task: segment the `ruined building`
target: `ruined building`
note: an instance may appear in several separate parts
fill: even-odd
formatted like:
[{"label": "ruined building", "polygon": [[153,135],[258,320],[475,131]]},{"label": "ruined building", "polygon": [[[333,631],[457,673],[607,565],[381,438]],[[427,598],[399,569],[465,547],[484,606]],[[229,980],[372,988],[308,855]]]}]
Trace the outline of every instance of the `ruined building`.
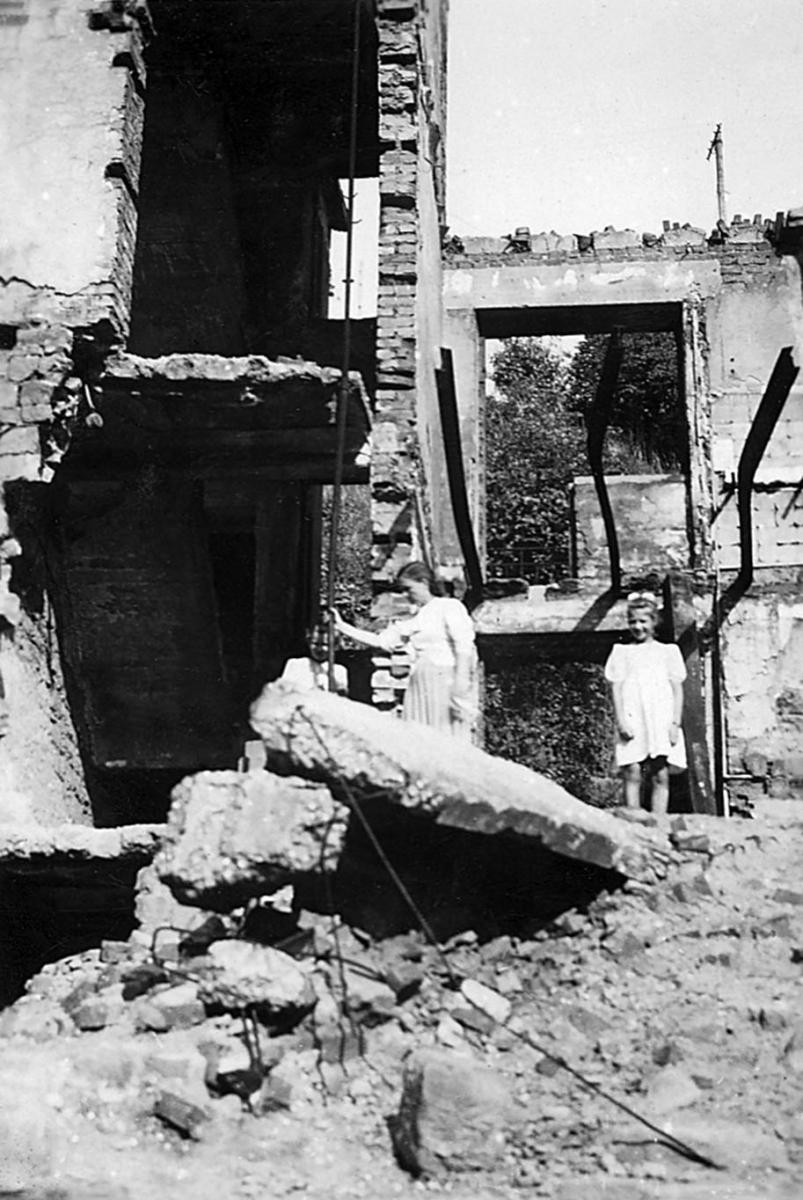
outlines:
[{"label": "ruined building", "polygon": [[[602,655],[624,628],[620,586],[645,565],[660,571],[690,670],[689,723],[696,808],[721,812],[726,784],[741,779],[783,790],[802,780],[800,393],[794,351],[803,323],[800,226],[793,219],[734,227],[723,242],[672,228],[647,246],[625,234],[454,245],[443,262],[446,0],[0,0],[0,482],[0,659],[10,726],[0,745],[1,821],[115,827],[163,819],[172,784],[199,769],[234,766],[248,734],[247,703],[298,652],[320,598],[321,488],[336,479],[337,405],[345,415],[344,484],[370,488],[375,615],[391,609],[389,582],[406,559],[425,556],[482,598],[484,341],[506,335],[668,330],[677,340],[690,464],[685,478],[609,486],[620,545],[615,565],[583,484],[576,485],[577,588],[484,602],[474,611],[483,655]],[[380,200],[377,318],[351,322],[348,386],[341,387],[345,329],[328,317],[330,233],[347,225],[340,181],[376,178]],[[57,912],[68,879],[43,849],[38,872],[3,871],[0,900],[7,911]],[[392,708],[401,682],[391,664],[377,665],[373,701]],[[112,881],[97,879],[79,908],[103,910]]]},{"label": "ruined building", "polygon": [[[446,3],[421,0],[88,0],[3,0],[0,4],[0,144],[0,477],[2,481],[2,672],[11,720],[0,746],[3,821],[111,826],[163,819],[173,783],[197,769],[235,765],[248,732],[247,704],[292,654],[304,653],[305,631],[320,599],[321,488],[335,478],[337,402],[345,399],[344,482],[372,486],[378,576],[394,573],[396,543],[410,543],[409,512],[427,522],[418,441],[433,442],[434,367],[438,346]],[[349,387],[340,389],[344,330],[328,317],[330,232],[345,227],[342,178],[377,179],[381,197],[379,314],[375,320],[352,323]],[[0,901],[5,912],[33,912],[29,926],[49,954],[62,934],[42,932],[47,913],[110,908],[113,880],[98,876],[83,899],[52,857],[37,874],[2,872]],[[399,513],[405,532],[390,536]]]},{"label": "ruined building", "polygon": [[438,344],[445,4],[332,0],[171,0],[49,4],[23,0],[0,6],[4,132],[0,247],[2,370],[0,465],[4,487],[4,672],[13,728],[3,746],[9,786],[38,819],[115,823],[162,817],[170,782],[195,769],[235,764],[247,731],[247,703],[303,644],[319,595],[321,487],[334,479],[342,325],[328,319],[330,231],[344,228],[346,217],[339,180],[348,175],[353,108],[355,176],[380,180],[380,310],[376,320],[353,321],[343,471],[346,484],[372,484],[379,577],[395,572],[389,529],[411,496],[423,497],[417,439],[433,442],[434,368]]},{"label": "ruined building", "polygon": [[[462,414],[470,496],[479,518],[484,504],[481,436],[485,398],[483,345],[486,339],[517,335],[609,335],[608,357],[595,403],[601,433],[621,358],[615,343],[620,334],[667,333],[677,348],[678,402],[687,439],[686,470],[673,476],[604,477],[604,436],[597,445],[596,480],[576,479],[573,500],[574,576],[572,591],[542,586],[512,600],[487,600],[473,613],[486,658],[504,656],[603,661],[613,640],[625,632],[624,596],[629,582],[650,574],[663,588],[673,636],[679,641],[687,663],[685,734],[691,749],[691,804],[700,811],[723,812],[732,793],[789,795],[803,785],[803,629],[801,625],[803,388],[798,376],[803,310],[801,303],[801,213],[794,210],[771,221],[735,219],[724,236],[668,225],[660,238],[609,229],[583,239],[548,234],[522,241],[471,239],[450,249],[446,269],[444,345],[450,348]],[[445,553],[459,554],[457,539],[444,532]]]}]

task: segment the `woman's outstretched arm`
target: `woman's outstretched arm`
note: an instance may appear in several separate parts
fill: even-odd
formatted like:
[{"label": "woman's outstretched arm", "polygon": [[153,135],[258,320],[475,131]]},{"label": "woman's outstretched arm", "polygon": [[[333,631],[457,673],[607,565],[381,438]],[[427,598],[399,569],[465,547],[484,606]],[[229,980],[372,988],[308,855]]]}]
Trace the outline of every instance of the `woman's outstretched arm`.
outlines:
[{"label": "woman's outstretched arm", "polygon": [[345,621],[336,609],[331,609],[335,630],[340,634],[347,636],[358,643],[371,648],[379,649],[384,648],[385,643],[381,635],[360,628]]}]

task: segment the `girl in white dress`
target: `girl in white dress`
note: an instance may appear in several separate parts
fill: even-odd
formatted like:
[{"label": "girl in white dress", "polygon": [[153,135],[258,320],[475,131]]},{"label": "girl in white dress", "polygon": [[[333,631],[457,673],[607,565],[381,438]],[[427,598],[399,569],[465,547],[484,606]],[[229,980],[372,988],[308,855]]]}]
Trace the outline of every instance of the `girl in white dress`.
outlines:
[{"label": "girl in white dress", "polygon": [[685,665],[677,645],[657,642],[654,637],[660,605],[656,596],[641,592],[628,596],[627,617],[632,643],[614,645],[605,667],[605,678],[611,683],[617,728],[615,755],[622,774],[625,805],[629,808],[640,808],[642,779],[649,781],[652,813],[666,815],[669,795],[669,773],[686,769],[686,751],[681,727]]},{"label": "girl in white dress", "polygon": [[335,628],[361,644],[386,651],[404,647],[411,650],[413,661],[402,710],[403,719],[423,723],[466,740],[470,739],[474,707],[472,700],[475,634],[470,615],[459,600],[439,595],[440,586],[433,572],[423,562],[412,562],[400,571],[396,583],[418,610],[411,618],[394,622],[380,633],[375,634],[348,624],[334,611]]}]

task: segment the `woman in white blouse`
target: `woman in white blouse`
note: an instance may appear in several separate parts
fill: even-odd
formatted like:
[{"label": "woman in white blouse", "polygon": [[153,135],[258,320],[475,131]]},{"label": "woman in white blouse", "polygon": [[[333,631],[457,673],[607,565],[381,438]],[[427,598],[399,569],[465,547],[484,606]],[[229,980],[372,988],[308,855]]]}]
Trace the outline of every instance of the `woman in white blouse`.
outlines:
[{"label": "woman in white blouse", "polygon": [[397,584],[417,610],[411,618],[394,622],[379,634],[360,629],[344,621],[336,611],[333,615],[337,631],[366,646],[389,651],[408,647],[412,653],[413,663],[402,711],[403,718],[432,726],[459,737],[469,739],[474,708],[472,698],[475,633],[470,616],[460,601],[440,594],[442,589],[433,572],[422,562],[411,562],[397,576]]}]

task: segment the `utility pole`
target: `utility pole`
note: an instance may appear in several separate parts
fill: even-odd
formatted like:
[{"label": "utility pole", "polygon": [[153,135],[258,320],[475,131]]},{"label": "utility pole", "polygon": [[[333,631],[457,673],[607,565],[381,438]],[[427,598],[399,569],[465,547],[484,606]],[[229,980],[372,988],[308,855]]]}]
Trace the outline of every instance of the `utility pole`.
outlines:
[{"label": "utility pole", "polygon": [[718,123],[707,153],[707,160],[710,160],[712,152],[715,154],[718,218],[723,224],[727,224],[727,219],[725,205],[725,197],[722,128],[721,123]]}]

